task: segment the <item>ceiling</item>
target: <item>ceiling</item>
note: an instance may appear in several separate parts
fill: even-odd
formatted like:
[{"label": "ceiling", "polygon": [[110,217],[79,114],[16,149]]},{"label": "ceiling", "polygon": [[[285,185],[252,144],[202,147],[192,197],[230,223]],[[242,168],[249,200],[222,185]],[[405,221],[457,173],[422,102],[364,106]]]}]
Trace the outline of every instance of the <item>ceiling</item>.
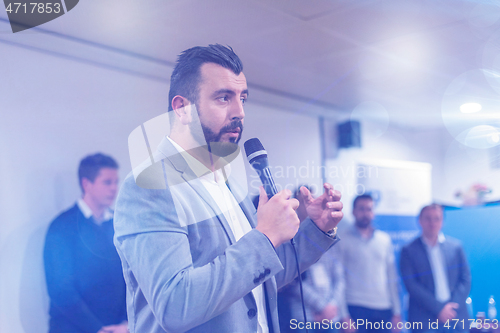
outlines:
[{"label": "ceiling", "polygon": [[0,42],[43,50],[93,64],[111,66],[153,79],[167,82],[177,55],[190,46],[218,43],[230,45],[242,59],[250,89],[250,97],[298,112],[312,112],[328,116],[357,114],[378,121],[389,121],[402,126],[415,127],[459,126],[452,120],[459,116],[460,103],[487,100],[490,115],[500,110],[498,77],[494,74],[487,78],[477,74],[469,83],[467,73],[495,73],[500,70],[500,6],[493,1],[435,0],[250,0],[239,1],[219,0],[157,0],[143,1],[121,0],[82,0],[74,9],[57,19],[35,28],[14,34],[9,32],[5,11],[0,14]]}]

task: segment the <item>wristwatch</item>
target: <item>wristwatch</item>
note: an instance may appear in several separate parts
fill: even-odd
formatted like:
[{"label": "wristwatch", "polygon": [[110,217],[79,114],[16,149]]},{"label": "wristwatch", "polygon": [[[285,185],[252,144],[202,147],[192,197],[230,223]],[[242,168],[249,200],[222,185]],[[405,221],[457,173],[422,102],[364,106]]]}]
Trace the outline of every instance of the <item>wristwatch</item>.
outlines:
[{"label": "wristwatch", "polygon": [[331,237],[335,237],[337,233],[337,228],[339,227],[334,227],[334,228],[330,230],[327,232],[325,233]]}]

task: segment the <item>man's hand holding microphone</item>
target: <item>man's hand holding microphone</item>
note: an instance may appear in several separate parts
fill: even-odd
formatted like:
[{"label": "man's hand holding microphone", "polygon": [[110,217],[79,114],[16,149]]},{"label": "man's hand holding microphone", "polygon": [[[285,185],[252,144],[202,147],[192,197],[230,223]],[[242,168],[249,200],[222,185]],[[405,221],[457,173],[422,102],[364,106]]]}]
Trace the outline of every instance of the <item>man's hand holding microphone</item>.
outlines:
[{"label": "man's hand holding microphone", "polygon": [[[299,219],[295,211],[299,206],[299,200],[291,198],[292,194],[290,190],[286,189],[279,192],[270,199],[268,197],[263,187],[260,187],[260,194],[259,203],[257,214],[258,224],[256,228],[258,230],[268,237],[275,248],[294,237],[298,230],[300,225]],[[324,232],[329,232],[333,230],[343,217],[342,209],[343,205],[340,201],[341,195],[339,191],[334,190],[332,184],[324,183],[324,193],[315,199],[306,187],[301,187],[300,191],[305,199],[306,211],[313,222]]]}]

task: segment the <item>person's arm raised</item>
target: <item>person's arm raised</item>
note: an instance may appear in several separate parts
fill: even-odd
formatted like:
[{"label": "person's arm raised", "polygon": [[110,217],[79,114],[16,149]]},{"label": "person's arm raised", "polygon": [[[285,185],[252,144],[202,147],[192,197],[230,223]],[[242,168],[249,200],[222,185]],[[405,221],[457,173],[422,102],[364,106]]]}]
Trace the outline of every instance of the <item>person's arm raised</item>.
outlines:
[{"label": "person's arm raised", "polygon": [[305,187],[300,187],[301,194],[305,197],[304,201],[308,215],[311,219],[322,231],[327,232],[335,228],[342,218],[343,216],[342,210],[343,206],[342,202],[340,202],[341,197],[341,193],[333,188],[332,184],[326,183],[323,185],[324,189],[324,193],[320,196],[316,198],[313,198],[309,190]]}]

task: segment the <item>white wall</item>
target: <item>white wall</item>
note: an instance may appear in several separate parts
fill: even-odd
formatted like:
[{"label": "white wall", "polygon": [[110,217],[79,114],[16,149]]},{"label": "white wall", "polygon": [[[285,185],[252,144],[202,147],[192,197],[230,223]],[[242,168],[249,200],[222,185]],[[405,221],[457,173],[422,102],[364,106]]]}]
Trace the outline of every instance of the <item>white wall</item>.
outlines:
[{"label": "white wall", "polygon": [[120,175],[122,179],[130,169],[127,145],[127,135],[138,124],[165,110],[166,92],[168,85],[81,63],[10,46],[2,45],[2,61],[0,72],[5,73],[0,82],[1,106],[0,139],[2,150],[0,182],[0,268],[2,275],[0,282],[0,332],[45,332],[47,325],[47,299],[42,262],[42,251],[45,232],[48,224],[55,215],[72,205],[80,193],[77,178],[78,161],[85,155],[99,151],[110,154],[116,158],[121,166]]},{"label": "white wall", "polygon": [[[37,333],[46,331],[48,319],[48,297],[46,291],[42,255],[45,233],[49,223],[57,214],[71,206],[80,193],[77,178],[78,163],[83,156],[99,151],[114,156],[120,165],[121,179],[131,170],[127,143],[129,133],[144,122],[167,111],[168,84],[67,59],[2,44],[0,71],[2,75],[0,82],[1,117],[0,126],[0,145],[2,154],[0,163],[0,332],[18,332]],[[268,151],[272,166],[292,166],[296,170],[306,163],[320,164],[320,152],[317,119],[306,115],[294,116],[290,113],[250,102],[246,108],[246,121],[243,141],[251,137],[259,137]],[[277,175],[276,182],[282,187],[292,184],[286,177]],[[302,181],[321,183],[319,176]]]}]

